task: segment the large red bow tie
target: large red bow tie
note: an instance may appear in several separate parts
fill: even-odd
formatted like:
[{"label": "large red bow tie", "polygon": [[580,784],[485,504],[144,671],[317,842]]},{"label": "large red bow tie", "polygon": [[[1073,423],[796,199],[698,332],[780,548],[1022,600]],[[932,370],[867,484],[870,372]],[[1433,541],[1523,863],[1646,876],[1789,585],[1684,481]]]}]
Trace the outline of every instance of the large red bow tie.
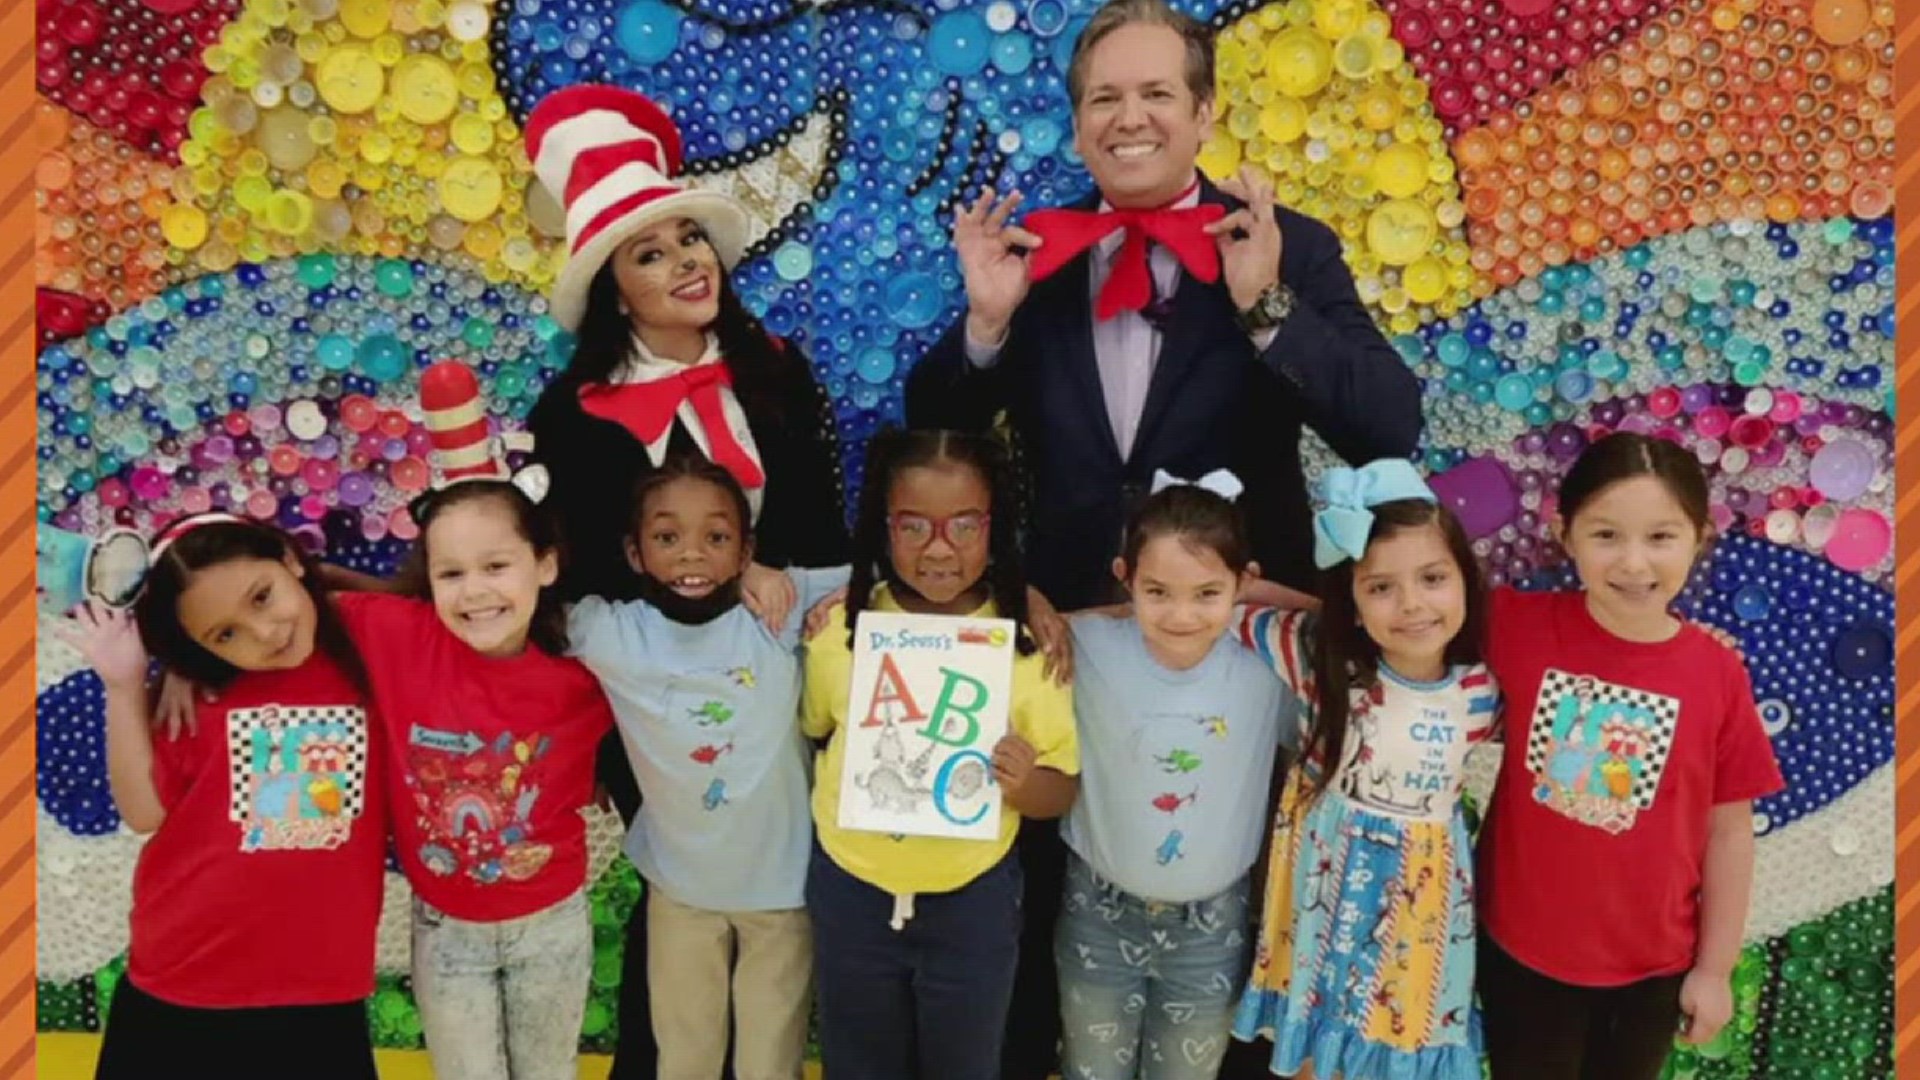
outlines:
[{"label": "large red bow tie", "polygon": [[1046,278],[1118,228],[1126,230],[1124,240],[1097,300],[1096,317],[1103,321],[1124,310],[1142,310],[1150,301],[1152,285],[1147,252],[1149,239],[1168,249],[1190,275],[1209,284],[1219,279],[1219,254],[1215,239],[1203,230],[1224,215],[1224,207],[1216,204],[1201,204],[1181,209],[1115,209],[1103,211],[1048,209],[1029,213],[1022,225],[1044,241],[1029,258],[1029,275],[1034,281]]},{"label": "large red bow tie", "polygon": [[583,385],[578,394],[582,409],[588,414],[621,424],[641,442],[650,445],[666,433],[682,401],[690,400],[706,435],[712,460],[732,473],[745,490],[763,487],[766,479],[761,468],[734,437],[723,410],[721,389],[732,385],[731,372],[723,361],[692,366],[674,375],[644,383]]}]

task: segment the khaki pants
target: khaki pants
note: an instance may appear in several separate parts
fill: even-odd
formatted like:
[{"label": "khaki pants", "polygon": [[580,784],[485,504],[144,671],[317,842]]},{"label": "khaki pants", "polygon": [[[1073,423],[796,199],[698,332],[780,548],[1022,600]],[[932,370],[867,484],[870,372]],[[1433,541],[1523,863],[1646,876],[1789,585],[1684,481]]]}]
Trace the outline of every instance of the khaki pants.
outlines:
[{"label": "khaki pants", "polygon": [[659,1049],[658,1080],[719,1080],[724,1065],[729,1029],[729,1003],[735,1028],[733,1069],[737,1080],[800,1080],[812,994],[812,931],[805,909],[731,913],[709,911],[680,904],[648,886],[648,977],[651,993],[651,1018]]}]

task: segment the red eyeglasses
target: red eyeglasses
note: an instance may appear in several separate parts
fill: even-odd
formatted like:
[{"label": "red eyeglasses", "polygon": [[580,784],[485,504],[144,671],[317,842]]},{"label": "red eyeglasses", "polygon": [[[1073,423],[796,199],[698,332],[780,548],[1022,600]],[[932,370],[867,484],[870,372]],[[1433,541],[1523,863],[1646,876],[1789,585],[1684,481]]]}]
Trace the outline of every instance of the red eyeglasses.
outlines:
[{"label": "red eyeglasses", "polygon": [[888,522],[893,535],[898,540],[916,547],[927,546],[938,536],[955,548],[973,545],[986,537],[991,521],[991,514],[971,511],[944,517],[933,517],[911,513],[897,513],[889,515]]}]

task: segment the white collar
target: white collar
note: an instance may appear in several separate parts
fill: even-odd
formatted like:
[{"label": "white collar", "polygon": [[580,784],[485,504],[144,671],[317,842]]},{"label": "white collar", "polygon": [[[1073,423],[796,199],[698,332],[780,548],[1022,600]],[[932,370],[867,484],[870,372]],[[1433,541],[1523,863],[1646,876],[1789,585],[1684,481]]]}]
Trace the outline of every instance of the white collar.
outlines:
[{"label": "white collar", "polygon": [[649,349],[636,331],[630,336],[634,352],[615,373],[614,383],[623,385],[647,383],[679,374],[688,368],[716,362],[721,359],[717,335],[709,331],[705,336],[705,348],[701,356],[691,365],[660,357]]},{"label": "white collar", "polygon": [[[1117,229],[1097,241],[1096,248],[1103,259],[1111,259],[1125,239],[1125,230]],[[1169,204],[1168,209],[1185,209],[1198,205],[1200,198],[1200,186],[1196,178],[1187,194]],[[1098,207],[1098,212],[1106,212],[1115,208],[1103,197]]]}]

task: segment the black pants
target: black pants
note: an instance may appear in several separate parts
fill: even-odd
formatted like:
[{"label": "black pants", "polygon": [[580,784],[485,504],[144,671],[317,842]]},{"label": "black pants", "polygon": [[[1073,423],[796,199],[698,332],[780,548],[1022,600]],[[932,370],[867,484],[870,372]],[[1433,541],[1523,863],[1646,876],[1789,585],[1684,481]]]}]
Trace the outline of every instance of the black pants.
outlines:
[{"label": "black pants", "polygon": [[[647,900],[643,895],[635,904],[627,927],[617,1008],[617,1034],[609,1080],[657,1080],[658,1050],[651,1026],[650,1005],[647,976]],[[640,808],[640,794],[617,730],[608,733],[599,750],[595,777],[605,786],[628,830]]]},{"label": "black pants", "polygon": [[806,898],[812,916],[823,1070],[829,1080],[1001,1080],[1002,1041],[1020,937],[1022,889],[1020,864],[1011,855],[956,890],[915,895],[915,913],[896,931],[890,924],[897,898],[841,869],[816,843],[810,862]]},{"label": "black pants", "polygon": [[1024,879],[1022,906],[1024,919],[1002,1054],[1002,1080],[1046,1080],[1058,1071],[1061,1028],[1057,975],[1053,959],[1053,934],[1060,910],[1065,880],[1066,849],[1058,830],[1058,821],[1022,820],[1016,848]]},{"label": "black pants", "polygon": [[1568,985],[1531,970],[1507,954],[1483,930],[1479,940],[1477,980],[1483,1008],[1486,1043],[1493,1080],[1655,1080],[1674,1045],[1680,1016],[1679,994],[1684,975],[1661,976],[1618,987],[1594,988]]},{"label": "black pants", "polygon": [[365,1001],[326,1005],[222,1009],[195,1008],[171,1004],[148,994],[124,976],[118,983],[110,1008],[94,1080],[172,1080],[188,1076],[210,1080],[249,1080],[265,1076],[295,1080],[377,1080]]}]

